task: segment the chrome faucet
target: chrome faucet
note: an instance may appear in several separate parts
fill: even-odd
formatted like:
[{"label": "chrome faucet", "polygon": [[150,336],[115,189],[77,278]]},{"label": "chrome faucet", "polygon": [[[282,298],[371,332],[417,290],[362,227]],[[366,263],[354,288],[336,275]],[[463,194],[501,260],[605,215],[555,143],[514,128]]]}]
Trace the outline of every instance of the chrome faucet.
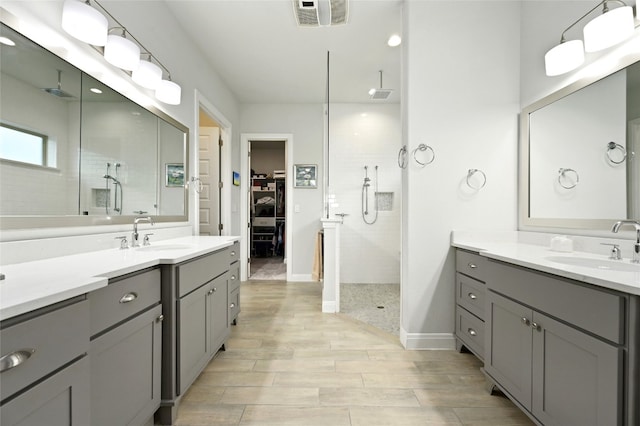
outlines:
[{"label": "chrome faucet", "polygon": [[138,247],[140,246],[139,239],[138,227],[138,223],[142,222],[146,222],[152,224],[150,225],[154,225],[154,221],[153,220],[150,216],[145,216],[147,217],[137,217],[134,219],[133,226],[133,232],[132,236],[131,247]]},{"label": "chrome faucet", "polygon": [[619,231],[620,227],[624,225],[630,225],[634,227],[636,231],[636,242],[634,245],[633,257],[631,261],[633,263],[640,263],[640,222],[632,220],[623,220],[621,221],[617,221],[613,226],[611,231],[615,233]]}]

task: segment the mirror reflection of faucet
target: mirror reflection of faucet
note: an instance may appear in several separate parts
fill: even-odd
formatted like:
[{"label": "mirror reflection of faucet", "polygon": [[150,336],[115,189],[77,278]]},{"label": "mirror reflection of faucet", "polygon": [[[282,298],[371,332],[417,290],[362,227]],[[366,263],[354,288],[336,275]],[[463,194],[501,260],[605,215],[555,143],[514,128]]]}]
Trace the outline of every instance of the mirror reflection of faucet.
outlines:
[{"label": "mirror reflection of faucet", "polygon": [[[131,243],[131,247],[140,247],[138,228],[138,223],[142,222],[151,223],[149,224],[154,225],[153,219],[149,216],[145,216],[147,217],[137,217],[134,219],[133,226],[133,231]],[[148,243],[148,238],[146,238],[146,239]]]},{"label": "mirror reflection of faucet", "polygon": [[636,232],[636,241],[634,245],[633,256],[631,263],[640,263],[640,222],[633,220],[622,220],[616,222],[613,226],[611,231],[614,233],[618,233],[619,230],[622,226],[627,225],[633,226]]}]

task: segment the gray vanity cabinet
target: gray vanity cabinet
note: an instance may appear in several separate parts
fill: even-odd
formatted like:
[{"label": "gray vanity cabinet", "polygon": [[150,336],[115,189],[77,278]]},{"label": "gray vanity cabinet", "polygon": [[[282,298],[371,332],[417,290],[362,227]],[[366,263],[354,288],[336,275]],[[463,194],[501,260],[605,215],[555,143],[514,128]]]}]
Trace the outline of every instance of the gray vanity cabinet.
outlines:
[{"label": "gray vanity cabinet", "polygon": [[88,294],[91,305],[91,320],[92,334],[90,347],[91,401],[91,425],[140,425],[152,418],[160,403],[162,332],[162,307],[160,303],[160,272],[157,268],[124,276],[110,281],[108,286]]},{"label": "gray vanity cabinet", "polygon": [[1,360],[0,383],[0,422],[3,426],[22,425],[77,425],[82,426],[90,424],[89,387],[89,364],[87,354],[89,343],[89,305],[85,297],[81,296],[67,301],[3,321],[0,325]]},{"label": "gray vanity cabinet", "polygon": [[239,242],[236,241],[231,248],[230,253],[230,267],[229,290],[229,322],[234,325],[237,324],[237,319],[240,312],[240,274],[239,251]]},{"label": "gray vanity cabinet", "polygon": [[219,349],[223,348],[230,332],[230,306],[229,299],[231,246],[175,265],[162,265],[162,300],[165,319],[163,326],[162,395],[162,403],[155,420],[160,424],[174,424],[177,414],[177,409],[180,399]]},{"label": "gray vanity cabinet", "polygon": [[629,373],[637,368],[637,331],[628,330],[629,299],[626,295],[598,289],[573,281],[489,260],[490,276],[487,281],[487,325],[485,369],[490,378],[520,406],[541,424],[568,426],[632,425],[634,407],[628,407],[625,415],[625,394],[634,394],[637,386]]},{"label": "gray vanity cabinet", "polygon": [[463,345],[479,358],[484,360],[485,322],[485,286],[486,264],[487,260],[476,253],[460,250],[456,250],[456,257],[456,349],[461,352]]}]

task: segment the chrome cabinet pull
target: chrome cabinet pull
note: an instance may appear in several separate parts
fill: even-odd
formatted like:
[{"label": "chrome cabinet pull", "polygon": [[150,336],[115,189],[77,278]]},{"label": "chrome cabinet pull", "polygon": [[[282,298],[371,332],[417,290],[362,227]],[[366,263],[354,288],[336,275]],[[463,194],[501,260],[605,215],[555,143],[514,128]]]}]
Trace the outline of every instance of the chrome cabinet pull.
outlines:
[{"label": "chrome cabinet pull", "polygon": [[541,331],[541,327],[538,323],[534,322],[531,322],[531,326],[534,330],[539,331]]},{"label": "chrome cabinet pull", "polygon": [[234,308],[235,307],[235,303],[231,303],[230,306],[230,308]]},{"label": "chrome cabinet pull", "polygon": [[527,326],[530,326],[531,324],[530,320],[524,317],[522,317],[521,320],[522,323]]},{"label": "chrome cabinet pull", "polygon": [[236,252],[235,251],[231,251],[231,256],[235,256],[236,254]]},{"label": "chrome cabinet pull", "polygon": [[123,304],[125,303],[129,303],[135,300],[138,296],[138,294],[134,292],[131,292],[124,295],[123,295],[119,301],[119,303]]},{"label": "chrome cabinet pull", "polygon": [[476,300],[477,298],[477,296],[476,295],[472,293],[468,293],[468,297],[472,300]]},{"label": "chrome cabinet pull", "polygon": [[163,314],[159,315],[156,319],[156,322],[162,322],[164,319],[164,315]]},{"label": "chrome cabinet pull", "polygon": [[36,349],[27,348],[29,349],[23,349],[4,355],[0,359],[0,373],[7,371],[20,365],[29,359]]},{"label": "chrome cabinet pull", "polygon": [[469,335],[473,336],[473,337],[477,336],[477,332],[473,329],[472,328],[468,328],[468,331]]},{"label": "chrome cabinet pull", "polygon": [[234,275],[232,275],[231,278],[232,281],[236,279],[236,276]]},{"label": "chrome cabinet pull", "polygon": [[212,289],[208,291],[207,294],[207,295],[211,295],[213,294],[215,290],[213,289]]},{"label": "chrome cabinet pull", "polygon": [[215,286],[212,291],[212,292],[216,292],[217,290],[217,289]]},{"label": "chrome cabinet pull", "polygon": [[473,263],[468,263],[468,267],[472,269],[476,269],[477,267],[477,265]]}]

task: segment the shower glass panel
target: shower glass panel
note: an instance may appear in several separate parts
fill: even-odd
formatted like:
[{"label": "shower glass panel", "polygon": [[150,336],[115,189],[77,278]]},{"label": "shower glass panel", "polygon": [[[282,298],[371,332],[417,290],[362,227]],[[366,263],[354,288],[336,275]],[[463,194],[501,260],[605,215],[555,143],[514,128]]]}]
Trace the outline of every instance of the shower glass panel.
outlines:
[{"label": "shower glass panel", "polygon": [[157,199],[159,175],[158,170],[158,120],[156,116],[84,73],[82,79],[82,125],[81,145],[82,149],[80,191],[80,207],[82,214],[89,215],[105,214],[116,215],[157,214]]}]

